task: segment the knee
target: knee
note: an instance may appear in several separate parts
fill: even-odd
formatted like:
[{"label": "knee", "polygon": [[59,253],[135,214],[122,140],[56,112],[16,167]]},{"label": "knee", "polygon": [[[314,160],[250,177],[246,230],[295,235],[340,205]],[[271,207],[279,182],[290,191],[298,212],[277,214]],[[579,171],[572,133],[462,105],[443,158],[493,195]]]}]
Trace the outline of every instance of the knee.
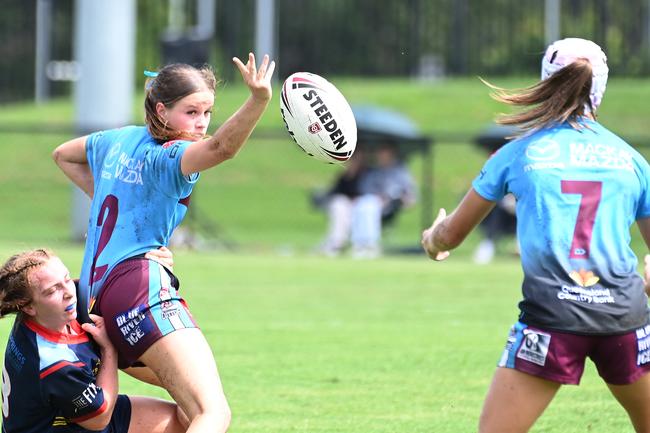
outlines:
[{"label": "knee", "polygon": [[217,412],[213,413],[213,417],[215,421],[215,425],[219,425],[222,426],[223,432],[227,431],[231,423],[232,415],[230,408],[226,405],[225,407],[219,408]]},{"label": "knee", "polygon": [[229,405],[225,401],[221,404],[212,404],[203,406],[198,414],[192,419],[192,423],[200,419],[202,424],[218,427],[215,431],[222,432],[226,432],[230,426],[232,415]]}]

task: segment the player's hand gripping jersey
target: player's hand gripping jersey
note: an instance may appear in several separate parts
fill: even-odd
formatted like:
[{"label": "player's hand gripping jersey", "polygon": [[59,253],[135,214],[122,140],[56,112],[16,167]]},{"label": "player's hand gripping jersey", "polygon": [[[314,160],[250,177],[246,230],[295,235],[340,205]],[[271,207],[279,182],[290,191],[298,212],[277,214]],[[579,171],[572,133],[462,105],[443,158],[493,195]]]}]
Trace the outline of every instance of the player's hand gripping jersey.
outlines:
[{"label": "player's hand gripping jersey", "polygon": [[637,261],[630,247],[630,226],[638,219],[650,217],[650,169],[646,160],[626,143],[596,122],[586,121],[588,128],[578,131],[565,124],[540,131],[513,141],[503,147],[489,160],[473,183],[473,188],[484,198],[496,202],[509,192],[516,197],[517,232],[524,275],[520,320],[527,324],[552,329],[585,334],[609,334],[629,331],[647,325],[648,310],[643,281],[636,271]]},{"label": "player's hand gripping jersey", "polygon": [[160,145],[154,141],[145,128],[132,126],[119,129],[95,133],[89,136],[86,143],[87,158],[94,178],[94,196],[90,215],[84,260],[80,280],[79,303],[80,320],[87,320],[85,312],[91,309],[105,278],[115,265],[126,259],[166,245],[174,229],[180,224],[187,210],[187,202],[199,175],[183,176],[180,166],[181,158],[190,141],[175,141]]},{"label": "player's hand gripping jersey", "polygon": [[102,389],[95,384],[96,380],[95,375],[99,365],[99,358],[93,348],[93,344],[75,320],[71,325],[78,335],[63,334],[50,331],[27,319],[15,322],[6,348],[3,372],[2,406],[3,414],[2,433],[11,433],[82,432],[87,430],[71,423],[84,421],[100,414],[107,408]]}]

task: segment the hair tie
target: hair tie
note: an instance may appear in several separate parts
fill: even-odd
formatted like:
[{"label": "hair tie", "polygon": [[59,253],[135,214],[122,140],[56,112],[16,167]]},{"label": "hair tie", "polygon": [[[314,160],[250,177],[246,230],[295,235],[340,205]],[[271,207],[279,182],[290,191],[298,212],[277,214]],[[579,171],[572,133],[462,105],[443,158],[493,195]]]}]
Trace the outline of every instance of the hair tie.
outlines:
[{"label": "hair tie", "polygon": [[151,80],[149,80],[145,87],[146,91],[149,91],[152,87],[155,79],[158,75],[158,72],[154,72],[146,70],[144,70],[144,75],[147,77],[151,78]]}]

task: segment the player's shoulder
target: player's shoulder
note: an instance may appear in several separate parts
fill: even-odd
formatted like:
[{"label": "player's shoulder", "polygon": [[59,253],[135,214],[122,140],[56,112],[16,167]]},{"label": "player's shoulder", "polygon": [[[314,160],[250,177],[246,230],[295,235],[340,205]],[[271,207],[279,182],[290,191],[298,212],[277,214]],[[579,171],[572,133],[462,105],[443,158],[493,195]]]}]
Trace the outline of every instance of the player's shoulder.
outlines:
[{"label": "player's shoulder", "polygon": [[40,378],[43,379],[67,367],[76,368],[82,368],[86,365],[82,360],[78,351],[86,345],[90,344],[90,340],[87,334],[82,332],[75,335],[68,335],[52,331],[45,328],[33,321],[25,320],[21,325],[25,334],[34,342],[34,353],[30,354],[32,358],[37,358],[38,366],[40,373]]}]

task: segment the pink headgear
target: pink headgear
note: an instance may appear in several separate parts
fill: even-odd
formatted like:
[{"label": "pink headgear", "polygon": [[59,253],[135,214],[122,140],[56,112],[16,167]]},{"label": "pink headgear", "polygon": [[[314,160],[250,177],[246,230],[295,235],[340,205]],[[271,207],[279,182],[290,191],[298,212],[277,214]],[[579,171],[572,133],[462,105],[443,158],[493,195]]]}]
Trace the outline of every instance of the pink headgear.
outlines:
[{"label": "pink headgear", "polygon": [[[559,70],[580,58],[587,58],[593,67],[592,85],[590,95],[591,102],[594,109],[600,105],[605,91],[608,77],[607,57],[600,47],[592,41],[579,38],[566,38],[552,43],[547,49],[542,61],[541,74],[542,80],[546,79]],[[588,106],[585,111],[590,111]]]}]

